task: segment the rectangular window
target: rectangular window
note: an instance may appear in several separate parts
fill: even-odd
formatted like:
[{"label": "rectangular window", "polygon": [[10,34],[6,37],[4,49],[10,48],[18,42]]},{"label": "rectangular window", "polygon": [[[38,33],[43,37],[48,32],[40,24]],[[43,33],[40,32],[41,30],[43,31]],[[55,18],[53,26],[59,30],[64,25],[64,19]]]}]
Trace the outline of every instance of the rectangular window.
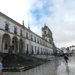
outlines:
[{"label": "rectangular window", "polygon": [[26,31],[26,37],[28,40],[28,33]]},{"label": "rectangular window", "polygon": [[35,47],[35,55],[36,53],[36,45]]},{"label": "rectangular window", "polygon": [[22,30],[20,30],[20,36],[22,36]]},{"label": "rectangular window", "polygon": [[44,31],[44,34],[46,34],[46,31]]},{"label": "rectangular window", "polygon": [[36,50],[36,45],[35,47],[35,52]]},{"label": "rectangular window", "polygon": [[28,43],[27,45],[27,51],[28,49]]},{"label": "rectangular window", "polygon": [[39,44],[39,39],[37,37],[37,41]]},{"label": "rectangular window", "polygon": [[26,44],[26,54],[29,54],[28,46],[30,45]]},{"label": "rectangular window", "polygon": [[33,49],[33,44],[32,46],[32,51]]},{"label": "rectangular window", "polygon": [[33,36],[31,34],[31,39],[33,42]]},{"label": "rectangular window", "polygon": [[7,24],[5,24],[5,30],[9,31],[9,25]]},{"label": "rectangular window", "polygon": [[14,27],[14,33],[17,34],[17,29],[18,28]]},{"label": "rectangular window", "polygon": [[41,45],[41,41],[40,39],[40,43]]},{"label": "rectangular window", "polygon": [[34,41],[36,42],[36,37],[34,37]]},{"label": "rectangular window", "polygon": [[39,54],[39,48],[38,46],[37,54]]}]

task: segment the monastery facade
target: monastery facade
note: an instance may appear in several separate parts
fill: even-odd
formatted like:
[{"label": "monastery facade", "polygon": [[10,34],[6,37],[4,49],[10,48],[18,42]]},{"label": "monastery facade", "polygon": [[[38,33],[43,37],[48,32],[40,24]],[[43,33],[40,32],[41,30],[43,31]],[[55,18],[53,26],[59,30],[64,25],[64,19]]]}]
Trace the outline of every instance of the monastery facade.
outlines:
[{"label": "monastery facade", "polygon": [[19,53],[34,54],[53,54],[55,52],[54,48],[54,44],[51,30],[47,27],[49,26],[44,25],[46,26],[42,27],[42,37],[41,37],[32,31],[31,32],[30,28],[26,28],[24,25],[24,21],[22,25],[17,22],[4,14],[0,12],[0,53]]}]

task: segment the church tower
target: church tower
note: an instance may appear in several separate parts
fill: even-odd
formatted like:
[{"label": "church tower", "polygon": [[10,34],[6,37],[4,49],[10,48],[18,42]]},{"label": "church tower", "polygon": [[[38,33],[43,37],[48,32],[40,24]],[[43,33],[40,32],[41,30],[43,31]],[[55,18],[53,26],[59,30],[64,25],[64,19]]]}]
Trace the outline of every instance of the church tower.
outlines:
[{"label": "church tower", "polygon": [[53,45],[54,56],[55,54],[56,56],[57,52],[56,47],[53,41],[53,38],[52,33],[48,26],[47,27],[45,23],[44,27],[42,27],[42,38],[44,39]]},{"label": "church tower", "polygon": [[52,33],[48,26],[47,27],[45,23],[44,27],[42,27],[42,38],[51,43],[53,43],[53,40]]}]

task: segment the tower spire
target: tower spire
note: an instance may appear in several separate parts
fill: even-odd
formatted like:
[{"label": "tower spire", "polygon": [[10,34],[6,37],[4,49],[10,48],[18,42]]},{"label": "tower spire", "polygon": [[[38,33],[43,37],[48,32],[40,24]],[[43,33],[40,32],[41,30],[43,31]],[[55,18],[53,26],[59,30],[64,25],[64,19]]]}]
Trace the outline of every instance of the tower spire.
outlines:
[{"label": "tower spire", "polygon": [[46,26],[46,23],[44,23],[44,26]]},{"label": "tower spire", "polygon": [[30,31],[30,25],[28,23],[28,28]]},{"label": "tower spire", "polygon": [[24,19],[22,23],[22,24],[24,28]]}]

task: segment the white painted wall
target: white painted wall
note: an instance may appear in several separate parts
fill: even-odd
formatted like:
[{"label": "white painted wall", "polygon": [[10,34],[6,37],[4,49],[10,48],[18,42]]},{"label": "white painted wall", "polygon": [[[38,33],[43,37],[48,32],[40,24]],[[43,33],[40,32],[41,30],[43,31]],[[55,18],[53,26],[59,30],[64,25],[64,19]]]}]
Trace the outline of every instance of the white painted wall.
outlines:
[{"label": "white painted wall", "polygon": [[20,26],[19,26],[5,18],[1,16],[0,17],[0,28],[4,29],[5,31],[5,24],[8,23],[9,23],[9,32],[15,33],[14,32],[14,27],[17,27],[17,32],[19,36],[20,34],[20,28],[22,30],[24,29]]},{"label": "white painted wall", "polygon": [[[9,27],[10,29],[8,33],[12,39],[13,38],[13,36],[16,36],[13,34],[14,33],[14,27],[17,27],[17,32],[19,33],[16,35],[17,38],[18,38],[18,41],[20,39],[20,36],[17,36],[17,35],[20,35],[20,30],[23,30],[23,36],[26,37],[26,31],[28,33],[28,39],[25,38],[25,41],[24,42],[26,43],[24,45],[25,46],[25,52],[27,48],[26,48],[26,46],[28,44],[28,49],[29,49],[29,51],[32,51],[30,49],[32,49],[30,48],[32,44],[33,45],[33,49],[35,53],[35,46],[36,46],[36,52],[38,50],[38,47],[39,47],[39,51],[41,53],[41,48],[42,48],[42,51],[45,51],[46,52],[48,51],[48,52],[51,52],[51,53],[53,52],[53,49],[52,48],[54,47],[50,43],[42,39],[41,37],[33,33],[33,32],[31,32],[28,29],[24,28],[24,30],[23,30],[23,27],[19,25],[16,24],[16,23],[14,23],[11,20],[9,20],[4,17],[0,16],[0,27],[1,29],[5,30],[5,22],[9,23]],[[2,31],[2,30],[0,30],[0,34],[1,34],[1,36],[6,33],[6,31]],[[33,35],[33,41],[30,41],[31,38],[31,34]],[[34,42],[34,37],[36,37],[36,42]],[[48,37],[45,38],[49,41],[49,38]],[[3,50],[3,52],[7,53],[7,51]],[[46,30],[46,33],[48,33],[48,30]],[[37,43],[38,40],[37,39],[39,39],[39,43]],[[41,40],[42,44],[40,44],[40,40]],[[10,34],[9,32],[11,32]],[[11,34],[12,33],[12,34]],[[36,54],[36,53],[35,54]]]}]

